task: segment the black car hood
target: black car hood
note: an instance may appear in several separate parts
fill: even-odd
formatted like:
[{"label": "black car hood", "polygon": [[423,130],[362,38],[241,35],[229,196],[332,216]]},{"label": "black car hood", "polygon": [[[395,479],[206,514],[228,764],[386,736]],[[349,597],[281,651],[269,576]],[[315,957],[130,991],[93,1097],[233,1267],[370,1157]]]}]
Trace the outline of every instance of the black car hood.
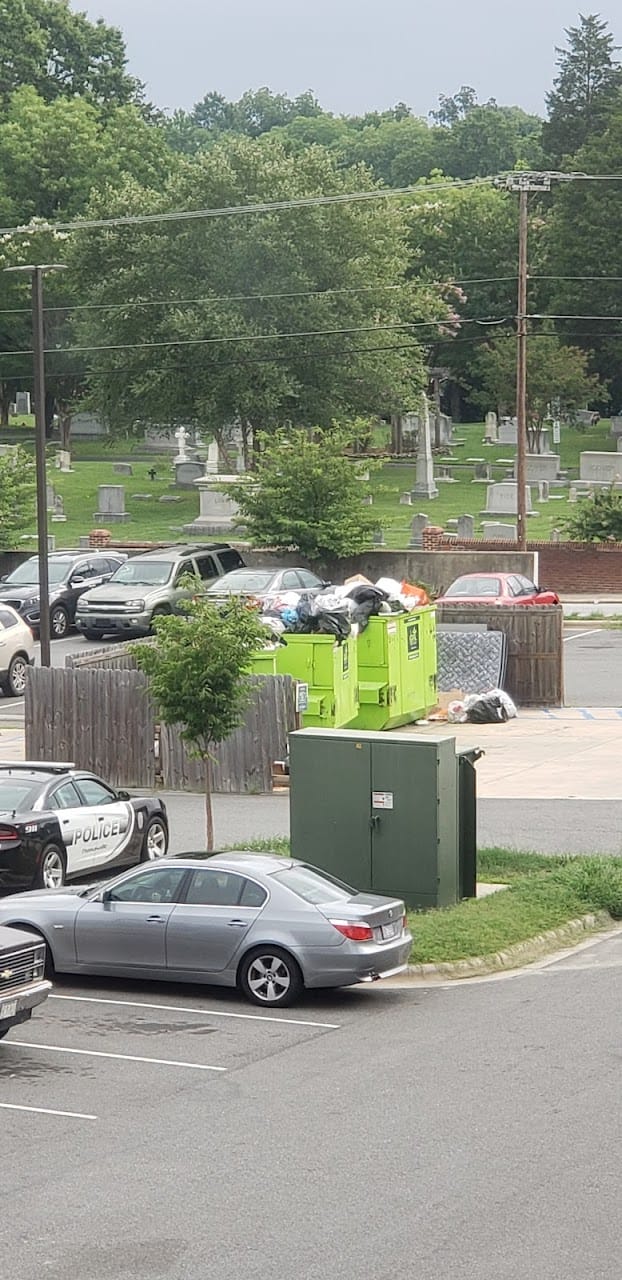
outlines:
[{"label": "black car hood", "polygon": [[28,584],[18,585],[20,584],[7,584],[5,583],[0,586],[0,599],[14,598],[19,597],[24,599],[39,598],[40,593],[40,589],[38,585]]}]

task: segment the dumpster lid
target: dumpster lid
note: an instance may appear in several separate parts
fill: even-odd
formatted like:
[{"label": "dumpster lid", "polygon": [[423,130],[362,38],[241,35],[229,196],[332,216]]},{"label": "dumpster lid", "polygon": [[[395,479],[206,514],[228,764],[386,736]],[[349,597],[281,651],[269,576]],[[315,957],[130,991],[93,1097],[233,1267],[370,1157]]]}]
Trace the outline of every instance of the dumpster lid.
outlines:
[{"label": "dumpster lid", "polygon": [[474,764],[485,755],[485,750],[477,747],[471,748],[457,748],[456,751],[457,756],[465,759],[470,763]]}]

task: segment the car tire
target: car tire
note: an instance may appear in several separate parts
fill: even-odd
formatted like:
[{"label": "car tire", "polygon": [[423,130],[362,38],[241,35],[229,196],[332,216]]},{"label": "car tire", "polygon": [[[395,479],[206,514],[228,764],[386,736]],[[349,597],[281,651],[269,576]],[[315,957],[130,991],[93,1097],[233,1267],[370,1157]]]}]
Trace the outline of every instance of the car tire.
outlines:
[{"label": "car tire", "polygon": [[11,660],[6,677],[2,683],[2,688],[6,695],[13,697],[23,697],[25,693],[28,667],[29,663],[27,657],[23,654],[15,654]]},{"label": "car tire", "polygon": [[162,818],[154,817],[147,824],[144,834],[141,856],[141,862],[155,861],[166,856],[168,850],[169,834],[167,823]]},{"label": "car tire", "polygon": [[251,1002],[260,1006],[273,1008],[289,1006],[299,998],[304,988],[304,982],[299,965],[287,951],[266,944],[251,951],[243,958],[238,971],[238,984],[245,997]]},{"label": "car tire", "polygon": [[57,605],[50,610],[50,631],[52,639],[65,639],[69,630],[69,616],[67,611],[63,605]]},{"label": "car tire", "polygon": [[34,881],[34,888],[62,888],[65,882],[66,870],[66,855],[57,843],[50,843],[43,848]]},{"label": "car tire", "polygon": [[87,640],[96,641],[101,641],[103,638],[104,632],[92,630],[87,628],[83,633]]}]

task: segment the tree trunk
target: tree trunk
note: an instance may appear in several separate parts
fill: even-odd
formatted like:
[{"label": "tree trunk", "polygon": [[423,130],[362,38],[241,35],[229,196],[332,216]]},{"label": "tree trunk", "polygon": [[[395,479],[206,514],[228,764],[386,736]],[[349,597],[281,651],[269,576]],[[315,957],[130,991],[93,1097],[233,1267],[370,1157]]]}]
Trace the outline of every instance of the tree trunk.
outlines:
[{"label": "tree trunk", "polygon": [[70,451],[71,414],[65,411],[60,413],[60,439],[61,449],[68,452]]},{"label": "tree trunk", "polygon": [[244,471],[247,472],[251,469],[251,454],[250,443],[253,434],[252,430],[252,426],[249,420],[245,418],[241,420],[242,442],[244,466]]},{"label": "tree trunk", "polygon": [[215,428],[213,430],[214,437],[218,445],[220,455],[221,455],[225,463],[228,473],[232,473],[234,469],[231,457],[224,440],[224,432]]},{"label": "tree trunk", "polygon": [[11,391],[9,386],[4,383],[0,383],[0,425],[7,428],[9,424],[9,408],[11,401]]},{"label": "tree trunk", "polygon": [[209,755],[205,759],[205,805],[206,827],[206,848],[208,852],[214,851],[214,830],[211,785],[211,759]]}]

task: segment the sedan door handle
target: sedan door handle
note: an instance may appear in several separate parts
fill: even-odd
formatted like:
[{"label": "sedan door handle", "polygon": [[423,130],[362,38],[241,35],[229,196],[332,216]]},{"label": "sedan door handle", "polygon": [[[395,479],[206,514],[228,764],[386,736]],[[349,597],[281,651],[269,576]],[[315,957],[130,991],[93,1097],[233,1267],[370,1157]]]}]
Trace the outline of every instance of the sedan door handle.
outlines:
[{"label": "sedan door handle", "polygon": [[146,918],[146,923],[163,923],[165,919],[161,916],[157,915],[151,915]]},{"label": "sedan door handle", "polygon": [[245,920],[237,918],[229,920],[228,925],[230,927],[245,927],[247,922]]}]

